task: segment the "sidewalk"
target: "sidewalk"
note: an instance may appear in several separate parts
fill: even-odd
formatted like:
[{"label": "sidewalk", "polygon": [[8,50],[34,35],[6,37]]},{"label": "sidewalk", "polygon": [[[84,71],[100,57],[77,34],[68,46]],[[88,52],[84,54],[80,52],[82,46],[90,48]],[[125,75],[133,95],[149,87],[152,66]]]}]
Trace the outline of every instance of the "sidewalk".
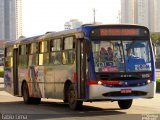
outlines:
[{"label": "sidewalk", "polygon": [[160,77],[160,69],[156,69],[156,77]]},{"label": "sidewalk", "polygon": [[160,69],[156,69],[156,72],[160,72]]},{"label": "sidewalk", "polygon": [[[0,84],[0,91],[2,91],[4,87],[4,84]],[[3,83],[4,81],[4,79],[2,78],[0,78],[0,83]]]}]

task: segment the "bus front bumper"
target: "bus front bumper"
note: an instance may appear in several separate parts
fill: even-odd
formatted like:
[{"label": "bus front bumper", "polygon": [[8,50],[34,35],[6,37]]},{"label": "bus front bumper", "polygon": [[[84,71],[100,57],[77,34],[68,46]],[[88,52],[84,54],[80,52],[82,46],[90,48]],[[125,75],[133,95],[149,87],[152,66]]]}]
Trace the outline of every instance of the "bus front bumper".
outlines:
[{"label": "bus front bumper", "polygon": [[[132,87],[107,87],[103,85],[90,85],[89,88],[89,99],[100,100],[104,100],[102,99],[107,100],[105,99],[112,100],[123,100],[127,99],[144,98],[153,98],[155,93],[155,90],[156,82],[152,82],[149,84],[144,86]],[[131,92],[129,93],[121,92],[125,90],[130,90]]]}]

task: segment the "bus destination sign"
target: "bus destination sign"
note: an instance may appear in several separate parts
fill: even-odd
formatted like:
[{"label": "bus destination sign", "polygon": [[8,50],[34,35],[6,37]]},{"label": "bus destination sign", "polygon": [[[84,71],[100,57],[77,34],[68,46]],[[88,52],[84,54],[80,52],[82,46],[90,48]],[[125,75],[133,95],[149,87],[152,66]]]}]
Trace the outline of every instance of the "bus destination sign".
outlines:
[{"label": "bus destination sign", "polygon": [[117,36],[125,36],[123,37],[129,36],[144,37],[148,37],[149,35],[148,31],[146,30],[148,29],[140,28],[106,28],[102,27],[104,28],[97,28],[92,30],[90,36],[91,34],[92,39],[94,37],[107,37],[114,36],[112,37]]},{"label": "bus destination sign", "polygon": [[135,36],[139,35],[139,29],[119,29],[111,28],[109,29],[100,29],[99,34],[100,32],[100,36]]}]

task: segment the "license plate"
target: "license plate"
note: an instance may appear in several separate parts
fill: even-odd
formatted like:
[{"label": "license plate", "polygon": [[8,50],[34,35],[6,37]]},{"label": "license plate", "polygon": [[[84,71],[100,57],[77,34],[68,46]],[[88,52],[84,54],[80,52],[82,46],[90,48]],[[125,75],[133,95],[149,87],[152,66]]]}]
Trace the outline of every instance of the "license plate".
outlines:
[{"label": "license plate", "polygon": [[128,93],[132,93],[132,90],[130,89],[121,89],[121,93],[124,94]]}]

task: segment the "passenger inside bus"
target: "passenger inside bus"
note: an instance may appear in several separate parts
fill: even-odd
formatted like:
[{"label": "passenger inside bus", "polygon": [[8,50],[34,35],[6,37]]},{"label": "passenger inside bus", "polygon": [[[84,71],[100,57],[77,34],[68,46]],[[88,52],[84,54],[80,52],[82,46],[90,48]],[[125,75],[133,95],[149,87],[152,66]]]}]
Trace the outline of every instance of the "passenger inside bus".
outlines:
[{"label": "passenger inside bus", "polygon": [[106,49],[102,47],[100,50],[100,58],[102,62],[106,61],[107,59],[107,50]]},{"label": "passenger inside bus", "polygon": [[107,55],[108,61],[113,61],[113,51],[111,47],[108,47],[107,52],[108,54]]},{"label": "passenger inside bus", "polygon": [[113,64],[113,52],[111,47],[109,47],[108,46],[107,51],[103,46],[100,51],[100,58],[103,63],[105,63],[106,66],[110,65],[109,66]]}]

